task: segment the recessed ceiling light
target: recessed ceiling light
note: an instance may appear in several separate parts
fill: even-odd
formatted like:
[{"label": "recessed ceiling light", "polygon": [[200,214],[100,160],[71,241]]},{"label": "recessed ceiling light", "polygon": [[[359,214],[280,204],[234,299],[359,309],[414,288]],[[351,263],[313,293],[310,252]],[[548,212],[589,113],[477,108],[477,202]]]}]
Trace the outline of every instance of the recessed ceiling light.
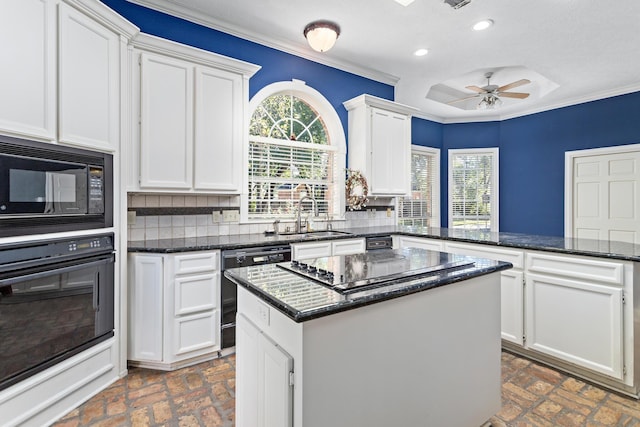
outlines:
[{"label": "recessed ceiling light", "polygon": [[414,53],[414,55],[419,57],[424,56],[428,54],[428,49],[424,48],[420,48],[422,49],[417,49]]},{"label": "recessed ceiling light", "polygon": [[474,30],[479,31],[484,30],[492,26],[494,22],[493,20],[489,19],[485,19],[474,24],[473,29]]},{"label": "recessed ceiling light", "polygon": [[415,0],[394,0],[398,3],[406,7],[407,6],[413,2]]}]

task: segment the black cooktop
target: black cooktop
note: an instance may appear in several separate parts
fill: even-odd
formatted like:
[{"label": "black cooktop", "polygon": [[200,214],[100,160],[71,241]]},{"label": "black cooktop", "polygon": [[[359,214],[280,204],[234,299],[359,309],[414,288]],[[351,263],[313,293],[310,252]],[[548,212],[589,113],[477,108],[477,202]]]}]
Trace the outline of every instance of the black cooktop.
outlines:
[{"label": "black cooktop", "polygon": [[320,283],[344,294],[362,290],[368,287],[376,287],[402,279],[415,278],[438,273],[446,270],[457,269],[475,264],[461,256],[417,248],[404,248],[402,249],[392,249],[374,250],[359,254],[325,257],[294,261],[277,264],[277,266]]}]

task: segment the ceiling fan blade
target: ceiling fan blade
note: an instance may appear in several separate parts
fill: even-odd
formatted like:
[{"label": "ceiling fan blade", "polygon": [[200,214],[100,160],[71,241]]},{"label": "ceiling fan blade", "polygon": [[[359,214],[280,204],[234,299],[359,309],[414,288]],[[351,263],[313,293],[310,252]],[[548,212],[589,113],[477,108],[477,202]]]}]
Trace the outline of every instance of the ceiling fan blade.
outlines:
[{"label": "ceiling fan blade", "polygon": [[474,85],[470,85],[472,86],[466,86],[467,89],[477,92],[481,94],[487,93],[487,91],[482,88],[479,87]]},{"label": "ceiling fan blade", "polygon": [[515,81],[506,85],[499,87],[498,90],[500,92],[505,91],[509,89],[521,86],[527,84],[531,83],[531,81],[527,79],[520,79],[522,80]]},{"label": "ceiling fan blade", "polygon": [[462,98],[447,102],[446,104],[449,105],[467,100],[474,98],[476,98],[480,96],[480,94],[476,95],[472,95],[467,97]]},{"label": "ceiling fan blade", "polygon": [[511,98],[525,99],[531,94],[527,93],[509,92],[502,92],[498,93],[499,98],[500,97]]}]

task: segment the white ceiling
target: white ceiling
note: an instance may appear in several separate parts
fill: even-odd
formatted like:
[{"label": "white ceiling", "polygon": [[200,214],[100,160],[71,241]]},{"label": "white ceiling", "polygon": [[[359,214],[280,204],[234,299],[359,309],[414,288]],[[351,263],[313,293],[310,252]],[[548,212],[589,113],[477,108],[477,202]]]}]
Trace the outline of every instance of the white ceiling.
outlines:
[{"label": "white ceiling", "polygon": [[[445,123],[469,121],[504,119],[640,90],[640,0],[474,0],[457,11],[440,0],[417,0],[405,7],[391,0],[128,0],[160,10],[254,41],[319,62],[390,84],[395,84],[395,101],[421,109],[422,117]],[[541,97],[537,96],[504,104],[499,110],[465,110],[425,98],[431,87],[464,76],[466,82],[459,90],[473,94],[463,87],[469,85],[486,86],[484,71],[513,66],[492,79],[492,84],[503,85],[525,77],[516,72],[523,67],[559,85],[556,89]],[[334,48],[324,54],[316,53],[307,45],[303,35],[305,25],[317,19],[327,19],[340,24],[342,31]],[[494,26],[478,33],[470,28],[474,23],[485,18],[495,20]],[[429,54],[423,57],[412,56],[415,49],[429,48]],[[476,69],[478,76],[465,78]],[[528,92],[524,86],[512,91]]]}]

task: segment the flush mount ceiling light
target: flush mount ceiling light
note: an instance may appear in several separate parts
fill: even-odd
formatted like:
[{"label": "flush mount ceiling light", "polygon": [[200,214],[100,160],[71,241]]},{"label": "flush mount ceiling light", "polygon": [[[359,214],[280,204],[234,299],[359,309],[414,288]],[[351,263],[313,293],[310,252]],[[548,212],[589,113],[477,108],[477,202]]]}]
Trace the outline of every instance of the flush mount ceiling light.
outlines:
[{"label": "flush mount ceiling light", "polygon": [[333,47],[340,33],[340,27],[336,24],[329,21],[320,20],[309,23],[305,28],[303,33],[311,48],[319,52],[325,52]]},{"label": "flush mount ceiling light", "polygon": [[406,7],[407,6],[411,4],[415,0],[394,0],[398,3]]},{"label": "flush mount ceiling light", "polygon": [[419,57],[427,55],[429,51],[425,48],[420,48],[422,49],[417,49],[414,53],[415,56]]},{"label": "flush mount ceiling light", "polygon": [[477,31],[481,31],[487,29],[493,25],[494,21],[490,19],[486,19],[480,21],[473,25],[473,30]]}]

